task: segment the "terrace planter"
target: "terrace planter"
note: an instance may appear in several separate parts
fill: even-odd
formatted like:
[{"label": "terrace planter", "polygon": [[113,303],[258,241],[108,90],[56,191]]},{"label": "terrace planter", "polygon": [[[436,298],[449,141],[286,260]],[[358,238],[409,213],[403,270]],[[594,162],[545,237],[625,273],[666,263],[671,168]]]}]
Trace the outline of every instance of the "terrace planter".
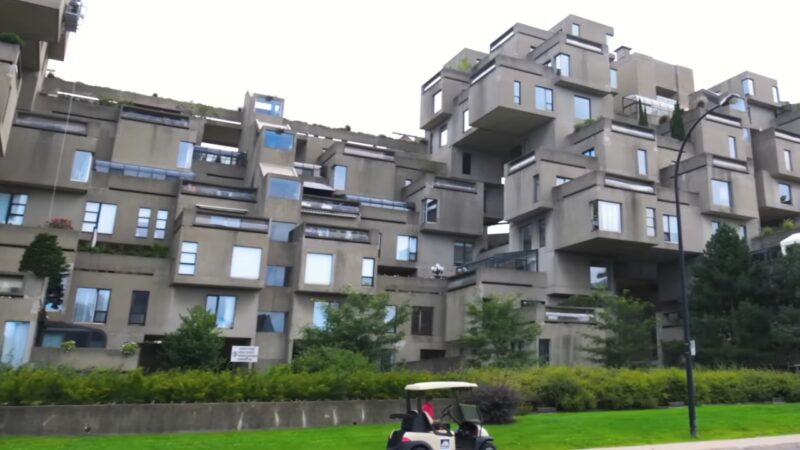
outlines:
[{"label": "terrace planter", "polygon": [[5,63],[15,65],[18,61],[21,49],[20,45],[7,43],[0,41],[0,63]]}]

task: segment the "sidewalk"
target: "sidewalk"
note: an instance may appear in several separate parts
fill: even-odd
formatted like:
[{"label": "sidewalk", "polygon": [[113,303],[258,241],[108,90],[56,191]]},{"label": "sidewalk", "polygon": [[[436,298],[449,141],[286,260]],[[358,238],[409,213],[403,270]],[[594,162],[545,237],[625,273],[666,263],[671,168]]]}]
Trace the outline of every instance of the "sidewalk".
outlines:
[{"label": "sidewalk", "polygon": [[800,434],[796,435],[791,435],[756,438],[726,440],[676,443],[670,444],[649,445],[625,447],[616,447],[589,449],[587,450],[696,450],[800,450]]}]

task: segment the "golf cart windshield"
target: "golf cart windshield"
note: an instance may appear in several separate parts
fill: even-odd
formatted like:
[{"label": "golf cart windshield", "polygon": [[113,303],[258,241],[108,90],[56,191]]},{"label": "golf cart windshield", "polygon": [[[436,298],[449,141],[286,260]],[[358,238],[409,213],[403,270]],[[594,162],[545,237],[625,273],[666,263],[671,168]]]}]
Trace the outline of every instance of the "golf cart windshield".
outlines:
[{"label": "golf cart windshield", "polygon": [[472,404],[460,403],[459,405],[461,412],[462,417],[462,421],[471,422],[471,423],[480,424],[481,420],[478,410],[477,406]]}]

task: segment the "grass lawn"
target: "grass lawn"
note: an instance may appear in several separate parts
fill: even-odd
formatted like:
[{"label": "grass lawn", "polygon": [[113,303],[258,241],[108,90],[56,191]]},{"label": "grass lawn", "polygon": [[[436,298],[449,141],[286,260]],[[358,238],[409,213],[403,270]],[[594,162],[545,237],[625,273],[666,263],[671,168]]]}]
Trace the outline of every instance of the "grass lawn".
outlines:
[{"label": "grass lawn", "polygon": [[[393,429],[393,425],[372,425],[368,426],[344,426],[328,428],[265,431],[158,435],[0,438],[0,450],[162,450],[166,449],[221,450],[306,449],[345,450],[371,450],[384,449],[389,431]],[[566,413],[522,416],[513,425],[488,426],[500,450],[542,449],[549,450],[688,441],[688,422],[686,408],[608,412]],[[706,440],[800,433],[800,404],[760,404],[746,405],[704,406],[698,409],[698,423],[701,439]]]}]

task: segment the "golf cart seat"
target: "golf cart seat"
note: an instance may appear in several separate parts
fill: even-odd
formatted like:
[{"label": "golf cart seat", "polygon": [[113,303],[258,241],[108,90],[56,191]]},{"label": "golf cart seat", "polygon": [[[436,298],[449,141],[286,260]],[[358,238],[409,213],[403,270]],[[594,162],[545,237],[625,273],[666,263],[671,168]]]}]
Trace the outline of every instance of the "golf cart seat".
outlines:
[{"label": "golf cart seat", "polygon": [[432,431],[432,427],[426,415],[415,410],[410,410],[403,418],[401,422],[401,430],[409,432],[428,432]]}]

